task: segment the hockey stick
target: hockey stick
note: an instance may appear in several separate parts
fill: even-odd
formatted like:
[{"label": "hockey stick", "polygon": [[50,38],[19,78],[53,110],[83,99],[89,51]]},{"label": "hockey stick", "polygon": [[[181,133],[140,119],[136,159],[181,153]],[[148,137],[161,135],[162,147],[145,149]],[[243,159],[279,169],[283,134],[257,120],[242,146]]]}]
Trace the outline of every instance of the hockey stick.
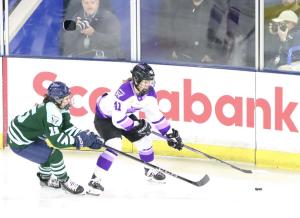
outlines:
[{"label": "hockey stick", "polygon": [[[207,157],[207,158],[216,160],[231,167],[244,173],[250,173],[248,174],[252,173],[252,171],[247,169],[243,169],[229,163],[217,158],[210,155],[199,150],[193,148],[186,145],[183,145],[183,147],[187,149],[196,153],[199,153]],[[151,131],[151,133],[155,135],[168,141],[172,139],[167,138],[167,137],[160,134],[154,131]]]},{"label": "hockey stick", "polygon": [[150,163],[145,162],[137,158],[119,150],[118,150],[106,145],[103,145],[103,147],[105,147],[115,152],[125,156],[129,158],[139,162],[145,165],[149,166],[153,168],[161,171],[167,174],[176,178],[184,181],[199,187],[204,185],[209,181],[209,177],[210,176],[206,175],[198,181],[192,181],[179,175],[173,173],[157,166]]}]

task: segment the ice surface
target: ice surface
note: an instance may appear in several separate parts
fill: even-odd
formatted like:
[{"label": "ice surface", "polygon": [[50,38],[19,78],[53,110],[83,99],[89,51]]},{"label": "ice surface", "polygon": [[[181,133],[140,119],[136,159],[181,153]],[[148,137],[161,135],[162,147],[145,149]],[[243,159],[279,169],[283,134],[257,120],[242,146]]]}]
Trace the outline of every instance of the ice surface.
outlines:
[{"label": "ice surface", "polygon": [[[99,197],[87,195],[76,196],[66,193],[62,190],[56,190],[40,187],[36,173],[39,166],[14,154],[10,149],[6,149],[0,152],[0,217],[5,218],[16,216],[21,217],[41,218],[52,217],[77,217],[90,218],[97,217],[108,218],[113,217],[148,218],[182,218],[193,217],[198,218],[219,217],[238,218],[269,217],[267,218],[299,217],[300,181],[300,174],[296,172],[264,169],[257,169],[250,165],[230,162],[240,167],[253,170],[253,174],[245,174],[213,160],[165,157],[157,156],[154,164],[181,176],[197,181],[207,173],[210,177],[210,182],[202,187],[197,187],[168,175],[166,184],[156,184],[145,181],[143,165],[135,161],[122,156],[117,159],[103,182],[106,191]],[[92,174],[99,154],[97,152],[63,151],[66,165],[69,175],[74,181],[86,186]],[[262,191],[256,191],[255,187],[261,187]]]}]

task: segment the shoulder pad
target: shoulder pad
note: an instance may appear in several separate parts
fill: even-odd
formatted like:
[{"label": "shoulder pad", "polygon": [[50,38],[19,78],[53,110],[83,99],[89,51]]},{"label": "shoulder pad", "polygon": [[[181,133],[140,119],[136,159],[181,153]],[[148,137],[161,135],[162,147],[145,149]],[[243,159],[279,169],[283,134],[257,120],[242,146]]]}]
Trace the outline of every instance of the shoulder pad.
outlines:
[{"label": "shoulder pad", "polygon": [[149,87],[148,94],[146,95],[151,96],[153,96],[151,97],[157,98],[157,95],[153,87],[151,87],[153,86]]},{"label": "shoulder pad", "polygon": [[131,82],[127,82],[123,84],[119,87],[119,88],[115,93],[115,97],[120,100],[123,101],[124,101],[134,95],[134,93],[132,89],[132,87],[130,83]]},{"label": "shoulder pad", "polygon": [[62,115],[59,109],[54,103],[50,102],[49,101],[46,105],[47,122],[54,125],[55,126],[60,126],[62,123]]}]

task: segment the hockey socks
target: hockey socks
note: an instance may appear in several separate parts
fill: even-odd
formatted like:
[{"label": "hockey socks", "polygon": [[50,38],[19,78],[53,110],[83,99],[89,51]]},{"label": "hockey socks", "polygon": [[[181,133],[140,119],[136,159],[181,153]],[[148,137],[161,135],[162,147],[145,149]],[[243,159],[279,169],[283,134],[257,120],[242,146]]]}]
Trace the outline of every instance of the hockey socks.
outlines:
[{"label": "hockey socks", "polygon": [[103,178],[103,176],[107,174],[107,172],[110,168],[113,162],[116,158],[117,157],[117,153],[109,149],[108,149],[102,153],[99,157],[96,164],[96,167],[92,176],[91,179],[88,184],[89,188],[86,193],[97,196],[101,194],[104,190],[104,188],[102,184],[101,183],[101,178]]},{"label": "hockey socks", "polygon": [[45,184],[50,187],[51,175],[52,173],[57,179],[57,181],[62,188],[68,192],[69,192],[73,194],[79,194],[84,192],[84,188],[80,185],[72,181],[69,177],[66,171],[65,165],[64,164],[63,155],[61,151],[57,149],[53,149],[53,151],[48,160],[46,163],[40,165],[39,170],[38,177],[40,178],[41,184],[41,185]]}]

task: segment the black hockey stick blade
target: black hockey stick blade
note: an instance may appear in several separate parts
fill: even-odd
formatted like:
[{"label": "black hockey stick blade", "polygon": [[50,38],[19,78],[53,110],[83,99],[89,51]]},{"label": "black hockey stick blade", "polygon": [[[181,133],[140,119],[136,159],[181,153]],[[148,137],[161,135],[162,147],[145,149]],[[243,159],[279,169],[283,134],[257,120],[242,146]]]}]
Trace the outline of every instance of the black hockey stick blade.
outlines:
[{"label": "black hockey stick blade", "polygon": [[207,174],[202,177],[199,181],[193,181],[184,177],[181,176],[173,173],[164,169],[161,168],[149,163],[143,163],[145,164],[161,171],[178,179],[182,180],[198,187],[203,186],[207,183],[208,183],[210,179],[208,175]]},{"label": "black hockey stick blade", "polygon": [[200,180],[195,182],[195,181],[190,180],[186,178],[176,174],[164,169],[157,166],[153,164],[145,162],[141,160],[140,159],[130,155],[122,151],[118,150],[106,145],[103,145],[103,147],[107,148],[117,153],[125,156],[140,163],[151,167],[152,168],[159,170],[167,174],[176,178],[184,181],[199,187],[204,185],[209,181],[209,177],[210,176],[206,175]]},{"label": "black hockey stick blade", "polygon": [[194,182],[194,185],[200,187],[198,186],[202,186],[209,182],[210,179],[208,175],[205,175],[202,179],[196,182]]},{"label": "black hockey stick blade", "polygon": [[[252,171],[247,169],[243,169],[229,163],[217,158],[210,155],[206,153],[199,150],[193,148],[186,145],[183,145],[183,147],[187,149],[196,153],[198,153],[203,155],[210,159],[212,159],[216,160],[233,168],[244,173],[246,173],[251,174],[252,172]],[[161,135],[161,134],[154,131],[152,131],[152,135],[153,134],[168,141],[169,140],[171,140],[165,136]]]}]

